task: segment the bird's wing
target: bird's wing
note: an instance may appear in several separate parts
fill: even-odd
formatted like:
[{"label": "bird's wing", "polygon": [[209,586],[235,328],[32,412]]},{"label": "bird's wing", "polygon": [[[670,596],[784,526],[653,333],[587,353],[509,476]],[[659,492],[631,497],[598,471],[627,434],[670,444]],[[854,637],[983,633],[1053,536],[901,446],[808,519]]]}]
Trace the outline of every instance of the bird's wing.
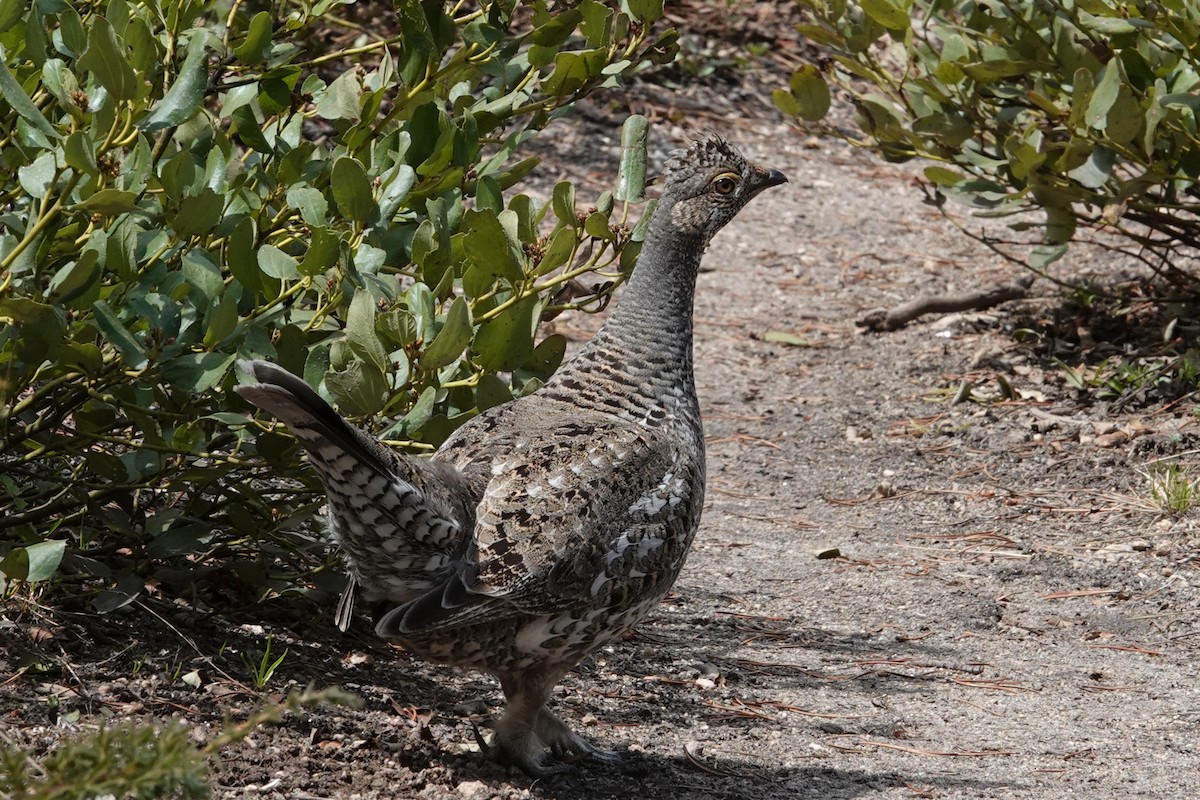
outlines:
[{"label": "bird's wing", "polygon": [[542,428],[514,438],[511,451],[493,458],[490,479],[476,512],[473,552],[445,585],[386,615],[376,629],[385,636],[478,623],[524,613],[562,611],[591,604],[615,602],[613,595],[631,591],[673,573],[697,524],[703,489],[702,461],[682,457],[681,448],[637,424],[607,417],[599,421],[550,418]]}]

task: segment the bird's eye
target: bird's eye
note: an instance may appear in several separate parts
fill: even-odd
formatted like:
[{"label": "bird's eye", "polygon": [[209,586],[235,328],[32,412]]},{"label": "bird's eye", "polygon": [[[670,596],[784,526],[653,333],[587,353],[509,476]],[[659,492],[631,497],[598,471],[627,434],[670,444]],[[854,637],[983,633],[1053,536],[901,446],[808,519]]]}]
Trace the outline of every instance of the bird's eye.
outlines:
[{"label": "bird's eye", "polygon": [[737,183],[734,178],[727,175],[724,175],[717,178],[712,184],[713,188],[718,194],[725,195],[731,194],[736,189]]}]

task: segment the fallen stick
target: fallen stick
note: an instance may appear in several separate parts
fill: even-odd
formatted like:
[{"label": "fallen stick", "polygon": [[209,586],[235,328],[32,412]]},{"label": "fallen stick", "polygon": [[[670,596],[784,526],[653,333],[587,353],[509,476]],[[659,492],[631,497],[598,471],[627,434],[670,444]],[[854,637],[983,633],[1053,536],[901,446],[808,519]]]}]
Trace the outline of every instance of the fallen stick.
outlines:
[{"label": "fallen stick", "polygon": [[1034,279],[1028,276],[1011,283],[985,290],[951,295],[919,297],[888,310],[874,310],[856,322],[858,325],[870,331],[894,331],[925,314],[938,313],[949,313],[970,310],[983,310],[1013,300],[1025,298]]}]

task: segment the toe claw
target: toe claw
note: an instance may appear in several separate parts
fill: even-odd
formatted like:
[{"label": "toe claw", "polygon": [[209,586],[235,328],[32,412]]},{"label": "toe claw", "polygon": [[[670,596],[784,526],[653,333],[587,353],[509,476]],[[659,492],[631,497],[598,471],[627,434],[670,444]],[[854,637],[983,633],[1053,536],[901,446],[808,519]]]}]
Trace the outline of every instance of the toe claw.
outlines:
[{"label": "toe claw", "polygon": [[481,752],[488,753],[495,749],[493,744],[488,742],[481,732],[477,724],[473,720],[471,724],[475,740],[480,749]]},{"label": "toe claw", "polygon": [[534,758],[516,761],[516,765],[528,774],[534,777],[545,778],[574,772],[575,768],[570,764],[562,761],[555,762],[548,758]]},{"label": "toe claw", "polygon": [[587,753],[589,758],[604,764],[616,766],[623,764],[626,760],[626,753],[614,750],[606,750],[593,747],[591,752]]}]

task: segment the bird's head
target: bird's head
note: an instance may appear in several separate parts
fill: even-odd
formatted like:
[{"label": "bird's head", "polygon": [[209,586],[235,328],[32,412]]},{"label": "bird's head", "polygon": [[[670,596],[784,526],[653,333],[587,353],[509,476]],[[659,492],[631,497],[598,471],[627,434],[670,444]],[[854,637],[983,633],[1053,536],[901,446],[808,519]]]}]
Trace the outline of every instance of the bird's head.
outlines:
[{"label": "bird's head", "polygon": [[666,167],[663,195],[660,204],[669,209],[672,226],[682,233],[700,238],[706,243],[748,202],[763,190],[787,182],[787,177],[777,170],[767,168],[747,159],[734,147],[716,134],[709,133],[685,149],[677,150],[671,154]]}]

